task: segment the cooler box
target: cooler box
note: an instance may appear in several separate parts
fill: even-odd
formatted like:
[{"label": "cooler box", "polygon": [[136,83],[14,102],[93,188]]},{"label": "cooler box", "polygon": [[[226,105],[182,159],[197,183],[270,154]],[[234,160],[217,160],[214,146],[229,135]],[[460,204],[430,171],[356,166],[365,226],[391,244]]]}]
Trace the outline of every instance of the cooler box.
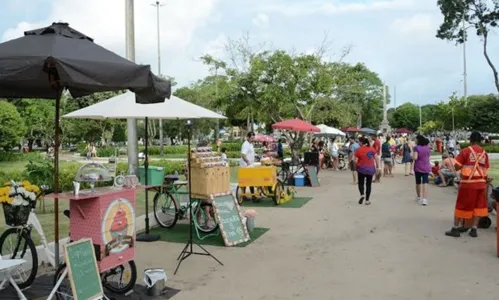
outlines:
[{"label": "cooler box", "polygon": [[295,186],[305,186],[305,176],[303,175],[296,175],[295,174],[294,179]]},{"label": "cooler box", "polygon": [[150,166],[148,168],[148,181],[146,185],[145,180],[145,167],[141,166],[139,168],[139,176],[141,185],[159,186],[163,185],[164,180],[165,172],[164,168],[160,167]]}]

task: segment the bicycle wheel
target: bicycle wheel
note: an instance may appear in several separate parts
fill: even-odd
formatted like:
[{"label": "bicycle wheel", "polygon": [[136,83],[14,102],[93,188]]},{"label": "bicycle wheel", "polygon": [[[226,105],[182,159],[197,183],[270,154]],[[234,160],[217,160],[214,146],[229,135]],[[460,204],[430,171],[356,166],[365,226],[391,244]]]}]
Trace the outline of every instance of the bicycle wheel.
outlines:
[{"label": "bicycle wheel", "polygon": [[493,185],[489,183],[487,186],[487,192],[486,190],[487,196],[487,201],[488,211],[489,213],[495,210],[496,208],[496,201],[494,195],[494,189]]},{"label": "bicycle wheel", "polygon": [[339,159],[338,164],[338,169],[340,170],[344,170],[346,167],[346,163],[345,159]]},{"label": "bicycle wheel", "polygon": [[215,219],[215,216],[212,204],[206,202],[202,202],[196,206],[192,212],[192,217],[194,221],[196,228],[200,231],[207,234],[216,231],[218,228],[218,224]]},{"label": "bicycle wheel", "polygon": [[395,157],[395,161],[397,164],[401,164],[403,163],[402,161],[403,157],[400,155],[396,155]]},{"label": "bicycle wheel", "polygon": [[[72,291],[71,284],[68,276],[66,276],[61,283],[57,289],[56,294],[55,292],[56,298],[58,300],[73,300],[74,298]],[[63,274],[66,269],[66,264],[64,263],[59,266],[59,267],[56,271],[56,272],[54,276],[53,284],[54,288],[60,278]]]},{"label": "bicycle wheel", "polygon": [[277,180],[277,182],[275,186],[274,191],[273,199],[275,204],[278,205],[280,204],[282,195],[284,191],[284,187],[283,183],[279,180]]},{"label": "bicycle wheel", "polygon": [[136,266],[134,261],[130,261],[126,264],[122,265],[116,267],[101,274],[101,278],[103,287],[110,291],[114,293],[120,294],[124,294],[131,290],[135,285],[137,278],[137,271]]},{"label": "bicycle wheel", "polygon": [[9,228],[0,237],[0,255],[8,257],[11,259],[23,259],[27,261],[24,264],[20,265],[13,274],[13,278],[20,289],[28,288],[33,282],[35,280],[38,268],[38,260],[36,248],[31,238],[24,229],[14,228]]},{"label": "bicycle wheel", "polygon": [[177,201],[174,198],[167,190],[162,192],[157,192],[154,197],[153,202],[154,217],[159,225],[164,228],[172,228],[176,223],[178,219],[179,215],[179,210]]},{"label": "bicycle wheel", "polygon": [[241,194],[242,190],[241,187],[237,186],[236,191],[236,199],[239,205],[242,205],[244,201],[244,197]]}]

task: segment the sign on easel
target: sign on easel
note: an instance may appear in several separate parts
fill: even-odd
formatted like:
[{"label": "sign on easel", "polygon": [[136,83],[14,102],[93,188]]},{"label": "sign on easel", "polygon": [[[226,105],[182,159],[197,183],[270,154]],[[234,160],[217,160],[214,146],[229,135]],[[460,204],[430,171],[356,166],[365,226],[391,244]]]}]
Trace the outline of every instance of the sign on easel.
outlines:
[{"label": "sign on easel", "polygon": [[65,259],[73,296],[73,300],[87,300],[102,299],[104,296],[101,280],[98,267],[93,244],[91,239],[84,239],[65,245],[64,249],[65,255]]},{"label": "sign on easel", "polygon": [[237,201],[231,192],[224,194],[212,195],[212,202],[215,212],[215,216],[221,232],[224,243],[227,246],[234,246],[241,243],[249,241],[250,237],[246,227],[242,220],[243,218]]},{"label": "sign on easel", "polygon": [[317,175],[317,167],[315,166],[306,166],[307,174],[310,184],[310,186],[315,187],[321,186],[320,185]]}]

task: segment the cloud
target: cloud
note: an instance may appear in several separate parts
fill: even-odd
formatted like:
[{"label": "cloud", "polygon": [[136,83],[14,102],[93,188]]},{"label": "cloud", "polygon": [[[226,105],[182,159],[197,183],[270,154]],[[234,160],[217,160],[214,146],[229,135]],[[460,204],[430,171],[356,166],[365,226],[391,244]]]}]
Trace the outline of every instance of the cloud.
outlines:
[{"label": "cloud", "polygon": [[256,26],[262,28],[267,27],[269,23],[269,17],[267,14],[261,13],[259,13],[253,18],[252,23]]},{"label": "cloud", "polygon": [[[55,21],[69,22],[70,26],[93,38],[95,42],[123,56],[125,52],[125,1],[121,0],[53,0],[48,4],[46,0],[34,0],[32,5],[49,5],[50,7],[49,13],[33,23],[21,22],[12,28],[6,30],[3,35],[3,41],[21,36],[25,30],[46,26]],[[173,59],[178,61],[191,59],[183,55],[195,36],[196,31],[201,29],[217,18],[214,12],[219,0],[183,0],[181,1],[163,1],[164,6],[160,7],[160,26],[162,69],[165,70],[164,66],[168,66]],[[134,2],[135,26],[135,50],[137,63],[151,64],[156,70],[157,40],[156,8],[151,5],[152,1],[141,1]]]},{"label": "cloud", "polygon": [[381,11],[403,9],[412,6],[415,0],[375,0],[352,3],[331,3],[331,1],[321,0],[311,0],[307,1],[304,1],[292,3],[284,2],[277,4],[263,5],[260,9],[268,12],[279,13],[288,16],[298,16],[318,14],[323,14],[327,15],[338,14],[361,13],[375,11]]},{"label": "cloud", "polygon": [[435,34],[437,27],[437,25],[432,15],[424,13],[415,14],[408,18],[398,18],[393,21],[390,29],[396,33],[405,36],[422,36],[432,38]]}]

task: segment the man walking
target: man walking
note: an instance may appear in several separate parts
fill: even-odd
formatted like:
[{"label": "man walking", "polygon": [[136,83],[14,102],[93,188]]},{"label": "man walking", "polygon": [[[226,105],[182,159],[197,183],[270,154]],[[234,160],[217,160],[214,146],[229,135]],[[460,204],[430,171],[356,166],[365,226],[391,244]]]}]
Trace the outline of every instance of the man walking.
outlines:
[{"label": "man walking", "polygon": [[487,172],[490,167],[488,155],[483,148],[479,146],[482,136],[477,132],[473,132],[470,137],[470,146],[461,151],[455,160],[455,170],[461,170],[461,178],[455,208],[454,225],[451,230],[444,233],[448,236],[455,237],[459,237],[461,232],[465,232],[469,229],[464,226],[467,220],[473,219],[472,227],[469,233],[470,237],[477,237],[477,226],[480,218],[488,216],[487,196],[486,194],[487,186],[486,182],[487,178]]}]

